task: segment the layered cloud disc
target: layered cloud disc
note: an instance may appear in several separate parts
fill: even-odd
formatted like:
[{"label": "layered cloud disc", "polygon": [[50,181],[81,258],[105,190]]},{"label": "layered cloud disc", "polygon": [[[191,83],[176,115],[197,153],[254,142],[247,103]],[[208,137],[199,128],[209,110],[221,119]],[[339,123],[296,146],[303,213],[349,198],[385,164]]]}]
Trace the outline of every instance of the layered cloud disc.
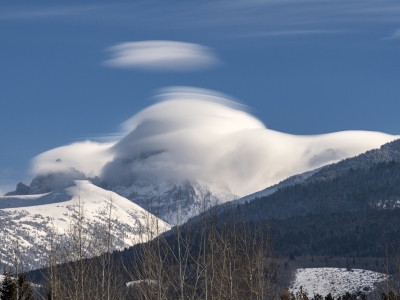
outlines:
[{"label": "layered cloud disc", "polygon": [[151,70],[156,71],[186,71],[201,70],[209,68],[219,63],[219,60],[210,48],[201,45],[189,43],[172,41],[159,41],[146,41],[122,43],[109,48],[112,58],[104,62],[106,66],[121,68],[134,68]]},{"label": "layered cloud disc", "polygon": [[[103,180],[112,186],[119,185],[128,186],[137,180],[200,180],[214,186],[222,187],[240,196],[255,192],[280,181],[292,175],[304,172],[378,147],[399,137],[378,132],[356,131],[348,131],[312,136],[296,136],[267,129],[262,122],[242,109],[243,107],[224,96],[213,92],[196,89],[175,88],[167,90],[159,96],[161,101],[143,110],[123,124],[125,136],[115,143],[103,144],[88,142],[75,144],[51,150],[36,157],[34,161],[34,168],[42,172],[52,170],[56,156],[68,165],[89,173],[101,176]],[[82,151],[82,155],[71,154]]]}]

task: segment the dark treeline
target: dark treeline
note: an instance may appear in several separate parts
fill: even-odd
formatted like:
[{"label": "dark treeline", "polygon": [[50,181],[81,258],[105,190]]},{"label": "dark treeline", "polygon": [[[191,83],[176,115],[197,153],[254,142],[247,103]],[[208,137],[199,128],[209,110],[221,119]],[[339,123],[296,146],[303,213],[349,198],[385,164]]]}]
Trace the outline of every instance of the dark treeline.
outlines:
[{"label": "dark treeline", "polygon": [[268,218],[281,219],[312,214],[343,213],[349,211],[366,211],[374,209],[392,209],[397,205],[397,201],[400,200],[400,163],[393,161],[376,164],[369,168],[351,169],[340,176],[329,179],[312,181],[282,188],[275,193],[269,196],[257,198],[243,207],[243,211],[248,220],[254,221],[263,220]]},{"label": "dark treeline", "polygon": [[[244,219],[250,228],[258,228],[262,227],[268,231],[271,242],[274,246],[275,254],[281,257],[286,257],[293,253],[295,256],[306,255],[325,256],[374,257],[382,257],[399,252],[400,246],[400,208],[396,208],[391,210],[383,210],[353,211],[340,213],[320,214],[309,214],[305,216],[298,216],[286,219],[275,219],[267,218],[261,221],[249,221],[244,217],[244,213],[241,205],[235,209],[236,217]],[[193,224],[191,228],[197,228]]]},{"label": "dark treeline", "polygon": [[19,274],[15,274],[11,271],[4,271],[3,274],[4,278],[0,283],[0,300],[34,300],[34,293],[32,289],[31,285],[27,280],[26,275],[23,273]]},{"label": "dark treeline", "polygon": [[335,213],[323,215],[310,215],[302,217],[295,217],[284,220],[271,220],[268,222],[271,236],[276,252],[282,256],[310,254],[311,255],[316,255],[368,257],[374,256],[381,257],[398,253],[400,248],[400,209],[392,210],[373,210],[366,212],[355,212]]}]

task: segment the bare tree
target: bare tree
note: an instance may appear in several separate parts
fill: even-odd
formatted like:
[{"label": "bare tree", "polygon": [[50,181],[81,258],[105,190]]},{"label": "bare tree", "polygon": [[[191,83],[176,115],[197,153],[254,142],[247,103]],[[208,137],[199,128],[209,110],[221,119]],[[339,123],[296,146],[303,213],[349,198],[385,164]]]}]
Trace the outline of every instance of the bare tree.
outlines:
[{"label": "bare tree", "polygon": [[72,299],[76,300],[95,299],[126,299],[123,295],[124,291],[119,287],[123,286],[123,280],[119,272],[116,271],[112,258],[113,244],[113,219],[114,203],[111,195],[103,209],[104,220],[95,223],[87,221],[85,207],[79,196],[76,203],[70,208],[71,212],[69,228],[65,233],[61,234],[57,232],[57,227],[53,226],[50,231],[48,245],[48,267],[45,274],[45,278],[47,282],[47,292],[45,296],[48,299]]},{"label": "bare tree", "polygon": [[[272,249],[266,226],[248,223],[238,208],[226,205],[221,209],[210,209],[209,193],[204,193],[202,201],[202,211],[199,217],[190,220],[184,224],[179,221],[187,216],[180,216],[181,211],[173,214],[177,225],[167,234],[162,234],[165,230],[165,223],[149,212],[145,212],[145,222],[138,225],[139,237],[133,250],[130,264],[124,264],[124,270],[130,278],[129,289],[124,289],[121,285],[124,281],[121,269],[117,270],[117,262],[112,254],[114,239],[114,203],[111,196],[104,206],[104,218],[95,227],[86,221],[85,208],[79,197],[77,202],[71,209],[71,221],[68,231],[63,235],[58,234],[54,228],[49,238],[49,264],[47,278],[49,289],[49,299],[71,299],[75,300],[96,299],[106,300],[115,299],[165,300],[169,299],[190,300],[244,300],[253,300],[270,299],[276,278],[277,262],[272,256]],[[176,193],[177,202],[182,201]],[[96,255],[95,259],[88,259]]]},{"label": "bare tree", "polygon": [[[143,231],[145,237],[142,244],[133,252],[132,267],[129,271],[135,293],[134,299],[178,299],[182,300],[209,299],[246,299],[253,300],[270,298],[276,276],[277,263],[271,256],[272,250],[265,226],[253,226],[246,222],[245,218],[232,207],[225,206],[222,212],[208,209],[209,200],[205,198],[203,202],[203,212],[199,217],[182,225],[178,225],[174,227],[171,234],[158,236],[152,241],[147,235],[149,231]],[[149,226],[158,226],[152,223],[150,214]]]}]

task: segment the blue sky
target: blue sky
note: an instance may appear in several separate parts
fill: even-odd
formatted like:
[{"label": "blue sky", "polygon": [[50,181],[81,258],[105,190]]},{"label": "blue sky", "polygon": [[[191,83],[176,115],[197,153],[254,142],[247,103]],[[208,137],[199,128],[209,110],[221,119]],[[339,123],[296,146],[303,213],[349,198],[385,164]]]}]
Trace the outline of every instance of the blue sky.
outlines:
[{"label": "blue sky", "polygon": [[[28,183],[33,176],[27,172],[31,158],[47,150],[87,138],[95,139],[119,131],[121,123],[154,102],[153,96],[162,88],[172,86],[186,86],[209,89],[229,95],[248,106],[249,111],[271,129],[298,135],[318,134],[346,130],[371,130],[400,135],[400,5],[393,1],[323,1],[249,0],[224,1],[218,0],[197,2],[177,1],[89,2],[41,2],[34,5],[27,1],[16,5],[10,2],[0,4],[0,142],[0,189],[5,190],[22,180]],[[109,48],[124,43],[142,41],[174,41],[199,45],[216,61],[203,67],[191,66],[183,70],[150,68],[130,66],[122,68],[105,64],[115,53]]]}]

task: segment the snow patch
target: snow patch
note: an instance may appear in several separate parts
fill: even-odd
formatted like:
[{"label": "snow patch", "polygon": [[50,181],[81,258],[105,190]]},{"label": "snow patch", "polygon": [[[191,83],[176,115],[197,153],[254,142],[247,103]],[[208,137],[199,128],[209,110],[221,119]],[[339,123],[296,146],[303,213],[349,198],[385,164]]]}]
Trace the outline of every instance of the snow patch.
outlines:
[{"label": "snow patch", "polygon": [[387,280],[387,275],[381,273],[360,269],[352,269],[348,270],[345,268],[305,268],[296,270],[295,279],[290,286],[290,292],[295,294],[295,293],[300,290],[301,285],[305,291],[311,296],[318,294],[324,297],[330,293],[335,297],[341,296],[348,292],[351,294],[355,294],[359,291],[365,293],[373,292],[377,283]]}]

